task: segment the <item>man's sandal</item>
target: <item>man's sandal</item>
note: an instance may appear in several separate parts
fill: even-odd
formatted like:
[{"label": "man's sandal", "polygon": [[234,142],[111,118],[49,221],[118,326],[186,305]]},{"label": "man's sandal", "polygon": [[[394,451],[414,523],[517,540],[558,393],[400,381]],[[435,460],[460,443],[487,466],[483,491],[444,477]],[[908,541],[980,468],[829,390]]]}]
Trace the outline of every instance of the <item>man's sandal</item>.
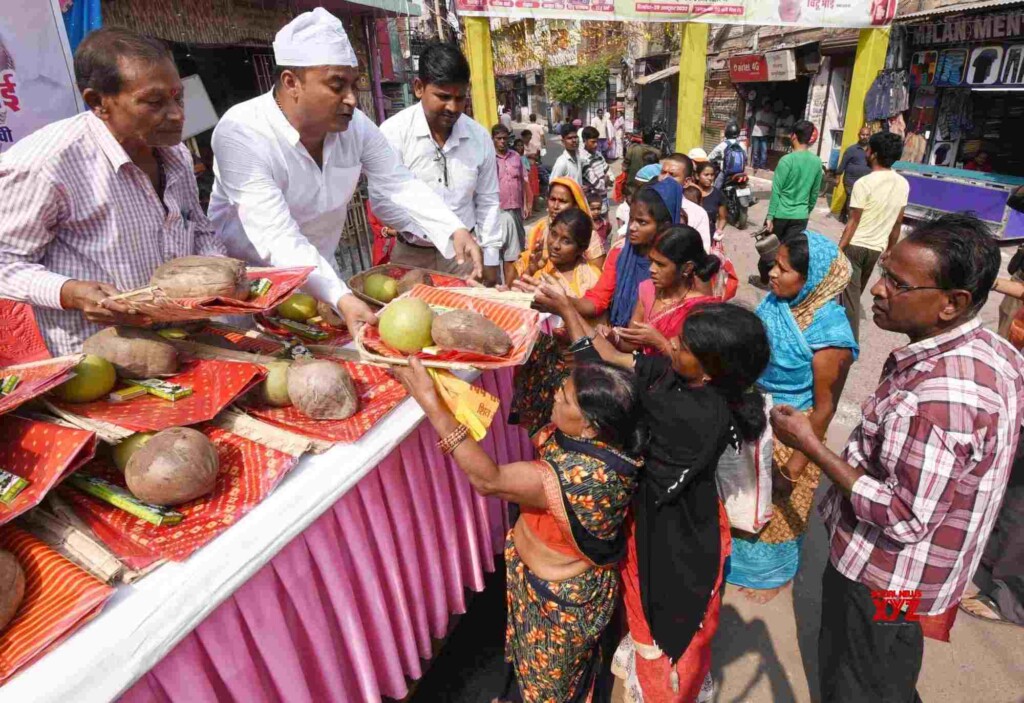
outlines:
[{"label": "man's sandal", "polygon": [[1002,624],[1016,624],[1003,617],[994,601],[989,597],[979,593],[973,596],[963,598],[959,605],[960,610],[973,617],[984,621]]}]

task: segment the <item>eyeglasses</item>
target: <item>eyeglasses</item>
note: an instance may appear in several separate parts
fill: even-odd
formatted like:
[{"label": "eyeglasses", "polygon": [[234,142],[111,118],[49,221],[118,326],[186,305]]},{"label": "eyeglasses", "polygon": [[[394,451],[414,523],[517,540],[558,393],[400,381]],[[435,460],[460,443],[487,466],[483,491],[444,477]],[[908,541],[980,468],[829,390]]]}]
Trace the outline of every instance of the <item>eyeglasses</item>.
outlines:
[{"label": "eyeglasses", "polygon": [[892,295],[898,295],[903,293],[921,290],[936,290],[945,291],[954,290],[948,288],[936,286],[915,286],[902,283],[894,279],[889,271],[883,268],[879,267],[880,278],[887,290]]},{"label": "eyeglasses", "polygon": [[445,155],[441,148],[434,144],[435,148],[435,157],[434,159],[435,163],[440,163],[444,187],[449,188],[449,180],[447,164],[447,160]]}]

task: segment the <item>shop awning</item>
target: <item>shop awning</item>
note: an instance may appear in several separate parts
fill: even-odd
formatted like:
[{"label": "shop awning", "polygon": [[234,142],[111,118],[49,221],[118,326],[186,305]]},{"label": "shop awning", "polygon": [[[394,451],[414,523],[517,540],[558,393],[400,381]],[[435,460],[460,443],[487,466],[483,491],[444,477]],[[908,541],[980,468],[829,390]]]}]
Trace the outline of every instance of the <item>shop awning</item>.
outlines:
[{"label": "shop awning", "polygon": [[983,0],[972,2],[957,2],[937,8],[898,16],[894,20],[897,24],[906,20],[926,18],[954,13],[1020,5],[1024,5],[1024,0]]},{"label": "shop awning", "polygon": [[677,65],[637,78],[635,81],[636,84],[641,85],[645,85],[671,77],[679,73],[679,66]]}]

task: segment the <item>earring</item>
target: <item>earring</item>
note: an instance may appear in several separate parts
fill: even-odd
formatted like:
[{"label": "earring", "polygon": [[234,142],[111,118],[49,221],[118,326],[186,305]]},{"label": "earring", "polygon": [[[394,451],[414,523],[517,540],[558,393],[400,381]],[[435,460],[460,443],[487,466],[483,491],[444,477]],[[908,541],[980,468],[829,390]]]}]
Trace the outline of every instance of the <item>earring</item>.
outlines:
[{"label": "earring", "polygon": [[706,383],[710,382],[711,378],[711,377],[705,374],[702,378],[702,383]]}]

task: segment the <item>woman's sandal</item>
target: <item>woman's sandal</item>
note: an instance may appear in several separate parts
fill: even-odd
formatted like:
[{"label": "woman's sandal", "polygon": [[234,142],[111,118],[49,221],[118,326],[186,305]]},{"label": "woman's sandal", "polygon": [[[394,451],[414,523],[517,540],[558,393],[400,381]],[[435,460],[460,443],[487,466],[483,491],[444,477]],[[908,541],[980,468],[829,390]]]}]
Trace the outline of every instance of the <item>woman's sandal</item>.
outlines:
[{"label": "woman's sandal", "polygon": [[1000,624],[1015,624],[1003,617],[994,601],[990,598],[979,593],[973,596],[963,598],[959,605],[960,610],[977,619]]}]

